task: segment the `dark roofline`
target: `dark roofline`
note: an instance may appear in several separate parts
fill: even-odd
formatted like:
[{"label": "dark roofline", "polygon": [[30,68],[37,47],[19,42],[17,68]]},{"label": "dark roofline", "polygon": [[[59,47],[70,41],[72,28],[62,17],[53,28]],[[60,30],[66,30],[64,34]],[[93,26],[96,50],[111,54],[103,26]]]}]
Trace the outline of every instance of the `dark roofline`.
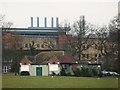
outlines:
[{"label": "dark roofline", "polygon": [[[64,30],[65,31],[65,27],[61,27],[59,28],[59,27],[28,27],[28,28],[2,28],[2,30],[4,31],[4,30],[61,30],[61,31]],[[67,29],[66,31],[69,31],[70,29]],[[62,30],[61,29],[62,29]]]}]

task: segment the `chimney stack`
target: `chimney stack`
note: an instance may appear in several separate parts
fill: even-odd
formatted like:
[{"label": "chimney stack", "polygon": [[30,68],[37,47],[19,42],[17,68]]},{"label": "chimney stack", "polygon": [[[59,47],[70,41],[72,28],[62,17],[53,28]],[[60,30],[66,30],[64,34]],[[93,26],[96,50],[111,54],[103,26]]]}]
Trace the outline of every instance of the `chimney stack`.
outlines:
[{"label": "chimney stack", "polygon": [[45,16],[44,21],[44,25],[46,29],[47,26],[47,18]]},{"label": "chimney stack", "polygon": [[39,27],[39,17],[37,17],[37,27]]},{"label": "chimney stack", "polygon": [[58,27],[58,17],[56,17],[56,27]]},{"label": "chimney stack", "polygon": [[51,21],[51,27],[54,27],[54,18],[52,16]]},{"label": "chimney stack", "polygon": [[33,17],[31,17],[31,27],[33,27]]}]

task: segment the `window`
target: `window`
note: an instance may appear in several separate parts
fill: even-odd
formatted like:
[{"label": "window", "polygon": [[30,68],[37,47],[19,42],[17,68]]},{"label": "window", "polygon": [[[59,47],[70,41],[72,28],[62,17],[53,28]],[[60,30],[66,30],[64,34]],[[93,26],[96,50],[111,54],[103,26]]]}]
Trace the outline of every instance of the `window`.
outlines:
[{"label": "window", "polygon": [[40,48],[40,44],[37,44],[37,48]]},{"label": "window", "polygon": [[28,44],[25,44],[25,48],[28,48]]},{"label": "window", "polygon": [[95,54],[95,59],[97,56],[97,54]]},{"label": "window", "polygon": [[8,43],[6,42],[3,43],[3,48],[7,48],[6,49],[8,48]]},{"label": "window", "polygon": [[48,45],[48,48],[52,48],[52,46],[50,45]]},{"label": "window", "polygon": [[89,54],[86,54],[86,57],[89,58]]},{"label": "window", "polygon": [[86,48],[84,44],[82,47],[82,49],[85,49]]},{"label": "window", "polygon": [[44,48],[44,44],[42,44],[41,47]]},{"label": "window", "polygon": [[31,48],[31,46],[33,45],[29,44],[29,48]]},{"label": "window", "polygon": [[82,56],[84,59],[86,55],[84,54],[82,54]]},{"label": "window", "polygon": [[63,45],[64,50],[70,50],[70,46],[66,43],[64,44]]},{"label": "window", "polygon": [[8,71],[8,67],[7,66],[3,66],[3,73],[7,73]]},{"label": "window", "polygon": [[88,49],[88,47],[85,43],[83,46],[82,44],[82,48],[83,50]]},{"label": "window", "polygon": [[89,58],[89,54],[82,54],[81,57],[84,58]]}]

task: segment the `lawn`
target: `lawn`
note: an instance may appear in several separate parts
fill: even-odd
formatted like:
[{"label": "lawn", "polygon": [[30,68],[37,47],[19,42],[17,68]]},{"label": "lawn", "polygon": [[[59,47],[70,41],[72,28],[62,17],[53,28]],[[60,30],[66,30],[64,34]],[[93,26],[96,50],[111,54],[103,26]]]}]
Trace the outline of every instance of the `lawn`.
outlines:
[{"label": "lawn", "polygon": [[73,77],[67,76],[69,77],[65,76],[67,77],[63,76],[54,76],[53,78],[50,76],[43,77],[37,76],[19,76],[9,75],[5,74],[7,75],[3,75],[2,80],[2,87],[5,88],[118,88],[118,78],[116,77],[103,77],[99,79],[100,78],[94,77]]}]

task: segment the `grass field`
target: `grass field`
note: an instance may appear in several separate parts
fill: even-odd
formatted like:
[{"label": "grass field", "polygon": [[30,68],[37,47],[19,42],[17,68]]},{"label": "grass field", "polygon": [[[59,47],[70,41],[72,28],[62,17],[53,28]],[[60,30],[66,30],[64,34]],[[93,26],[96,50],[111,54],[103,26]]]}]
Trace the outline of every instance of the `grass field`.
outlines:
[{"label": "grass field", "polygon": [[53,78],[50,76],[43,77],[33,76],[21,76],[7,75],[3,75],[2,78],[2,87],[5,88],[118,88],[118,78],[114,77],[104,77],[99,79],[94,77],[72,77],[58,76],[54,76]]}]

